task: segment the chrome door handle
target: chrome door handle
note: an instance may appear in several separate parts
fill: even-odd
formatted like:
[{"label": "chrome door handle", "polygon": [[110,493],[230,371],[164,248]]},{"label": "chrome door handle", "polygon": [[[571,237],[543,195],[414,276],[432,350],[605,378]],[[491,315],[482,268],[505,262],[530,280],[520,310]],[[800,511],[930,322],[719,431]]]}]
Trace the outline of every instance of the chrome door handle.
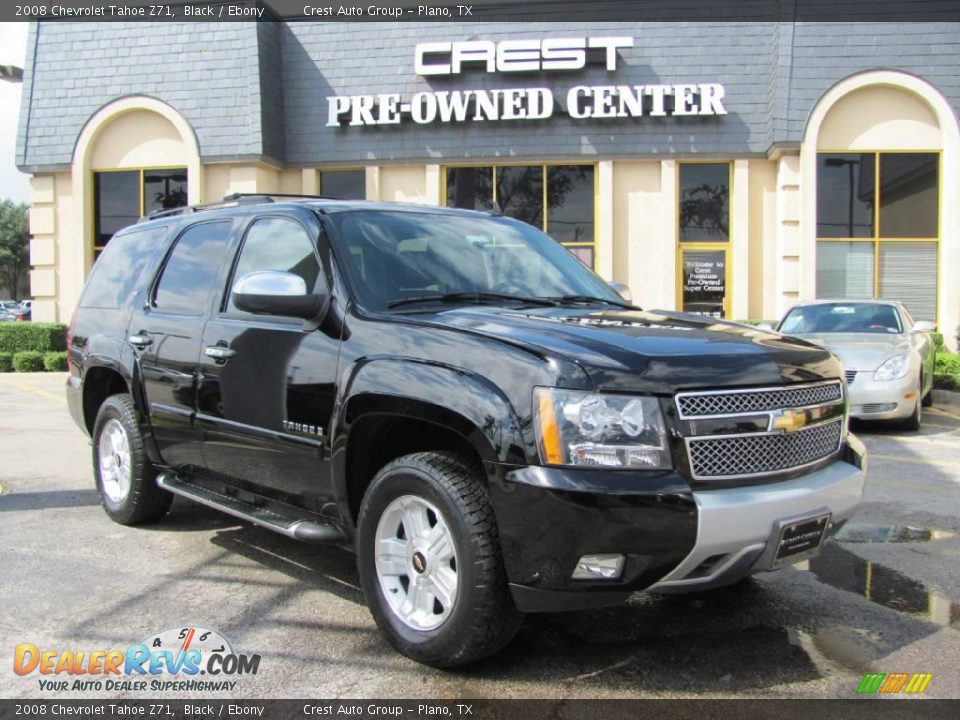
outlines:
[{"label": "chrome door handle", "polygon": [[205,355],[216,360],[222,361],[227,360],[236,356],[237,352],[229,347],[218,345],[205,347],[204,352]]},{"label": "chrome door handle", "polygon": [[149,346],[153,344],[153,340],[150,336],[143,334],[133,334],[128,337],[128,342],[134,346],[141,349]]}]

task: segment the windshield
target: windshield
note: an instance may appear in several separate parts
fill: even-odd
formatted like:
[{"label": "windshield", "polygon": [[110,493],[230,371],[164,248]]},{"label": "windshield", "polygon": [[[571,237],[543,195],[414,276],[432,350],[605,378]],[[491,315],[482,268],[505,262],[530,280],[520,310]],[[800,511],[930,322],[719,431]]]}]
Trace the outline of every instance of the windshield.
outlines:
[{"label": "windshield", "polygon": [[821,304],[794,307],[785,317],[779,329],[783,334],[865,333],[898,334],[903,332],[899,315],[894,307],[890,305],[871,303],[825,303]]},{"label": "windshield", "polygon": [[424,298],[425,304],[448,302],[514,301],[521,303],[536,298],[560,298],[577,295],[623,305],[622,298],[566,249],[535,228],[508,218],[402,211],[359,210],[333,213],[329,216],[347,252],[345,260],[362,305],[373,310],[395,309],[408,311],[417,307],[415,298]]}]

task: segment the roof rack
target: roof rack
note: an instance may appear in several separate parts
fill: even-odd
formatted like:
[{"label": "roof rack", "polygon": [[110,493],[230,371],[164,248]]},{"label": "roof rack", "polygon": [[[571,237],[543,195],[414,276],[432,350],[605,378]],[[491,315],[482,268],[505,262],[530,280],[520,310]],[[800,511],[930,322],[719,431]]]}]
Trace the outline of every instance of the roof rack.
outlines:
[{"label": "roof rack", "polygon": [[317,195],[282,193],[233,193],[220,200],[152,212],[141,218],[139,222],[144,222],[160,218],[170,217],[203,211],[250,204],[269,203],[276,202],[275,198],[288,199],[339,199],[330,197]]}]

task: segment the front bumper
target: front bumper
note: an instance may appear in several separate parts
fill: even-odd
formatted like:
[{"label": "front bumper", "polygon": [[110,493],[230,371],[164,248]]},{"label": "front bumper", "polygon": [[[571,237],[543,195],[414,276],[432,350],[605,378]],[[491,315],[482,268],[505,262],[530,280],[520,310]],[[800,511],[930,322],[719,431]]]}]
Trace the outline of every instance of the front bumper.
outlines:
[{"label": "front bumper", "polygon": [[[773,569],[780,528],[788,521],[829,513],[832,521],[827,534],[848,518],[863,495],[866,459],[864,445],[850,434],[839,459],[825,466],[787,481],[745,487],[692,491],[680,476],[668,472],[652,478],[639,478],[634,473],[523,467],[509,472],[491,489],[511,591],[518,608],[527,612],[583,609],[619,604],[635,591],[691,592],[729,584],[751,573]],[[622,553],[626,558],[621,579],[576,581],[570,579],[577,561],[583,554]],[[789,559],[796,562],[810,553]]]},{"label": "front bumper", "polygon": [[896,381],[875,381],[873,371],[858,371],[856,377],[847,387],[850,417],[868,420],[906,419],[914,412],[918,385],[918,379],[913,371],[904,378]]}]

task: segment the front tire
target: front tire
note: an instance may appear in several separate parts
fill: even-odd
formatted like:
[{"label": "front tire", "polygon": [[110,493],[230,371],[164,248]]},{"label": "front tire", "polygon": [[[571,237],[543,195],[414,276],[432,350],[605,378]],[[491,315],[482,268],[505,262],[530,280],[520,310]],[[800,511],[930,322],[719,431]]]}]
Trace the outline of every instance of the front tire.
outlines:
[{"label": "front tire", "polygon": [[922,390],[922,378],[918,383],[918,387],[915,407],[913,413],[901,423],[901,427],[905,430],[910,431],[918,431],[922,423],[922,409],[923,405]]},{"label": "front tire", "polygon": [[154,521],[166,514],[174,496],[156,485],[156,472],[146,455],[133,400],[128,394],[117,394],[106,399],[99,409],[93,430],[93,461],[96,484],[105,511],[112,520],[123,525],[135,525]]},{"label": "front tire", "polygon": [[400,652],[421,663],[441,668],[466,664],[496,653],[512,639],[523,620],[509,595],[494,514],[479,470],[460,456],[446,452],[424,452],[404,456],[388,464],[377,473],[363,499],[358,519],[357,552],[360,579],[372,616],[390,643]]}]

